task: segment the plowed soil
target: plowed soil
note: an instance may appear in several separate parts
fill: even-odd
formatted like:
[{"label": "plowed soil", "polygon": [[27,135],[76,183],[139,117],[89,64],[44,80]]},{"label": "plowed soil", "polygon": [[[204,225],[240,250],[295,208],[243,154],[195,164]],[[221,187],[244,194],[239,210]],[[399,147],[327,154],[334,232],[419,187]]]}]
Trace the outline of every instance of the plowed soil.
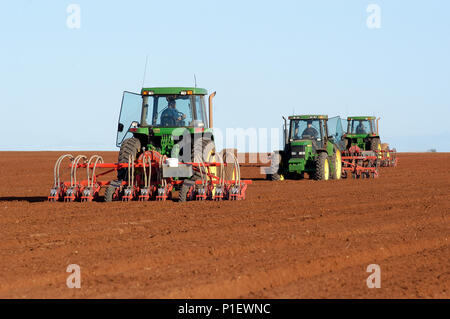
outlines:
[{"label": "plowed soil", "polygon": [[[243,167],[242,177],[255,179],[247,191],[247,200],[238,202],[50,203],[46,201],[53,179],[53,164],[61,152],[0,152],[0,298],[9,298],[253,298],[450,298],[450,153],[400,154],[398,168],[382,168],[378,179],[317,182],[308,180],[273,182],[264,180],[257,167]],[[68,289],[66,267],[74,263],[81,267],[81,289]],[[365,271],[370,264],[378,264],[381,269],[381,288],[368,289],[365,279],[371,274]],[[115,161],[117,152],[102,153],[106,161]]]}]

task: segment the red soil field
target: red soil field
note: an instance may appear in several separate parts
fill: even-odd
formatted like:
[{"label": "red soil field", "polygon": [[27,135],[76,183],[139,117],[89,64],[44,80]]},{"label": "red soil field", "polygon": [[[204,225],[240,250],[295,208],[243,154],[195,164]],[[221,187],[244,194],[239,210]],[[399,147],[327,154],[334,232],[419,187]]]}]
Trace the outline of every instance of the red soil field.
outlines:
[{"label": "red soil field", "polygon": [[[47,197],[53,182],[53,164],[61,152],[0,152],[0,298],[450,298],[450,153],[400,153],[398,168],[381,168],[379,179],[317,182],[308,180],[273,182],[264,180],[257,167],[242,167],[242,177],[255,179],[248,188],[246,200],[237,202],[213,202],[47,203]],[[78,264],[81,268],[81,289],[69,289],[66,285],[68,264]],[[378,264],[381,268],[381,288],[369,289],[366,284],[368,264]],[[107,161],[115,162],[117,152],[101,153]]]}]

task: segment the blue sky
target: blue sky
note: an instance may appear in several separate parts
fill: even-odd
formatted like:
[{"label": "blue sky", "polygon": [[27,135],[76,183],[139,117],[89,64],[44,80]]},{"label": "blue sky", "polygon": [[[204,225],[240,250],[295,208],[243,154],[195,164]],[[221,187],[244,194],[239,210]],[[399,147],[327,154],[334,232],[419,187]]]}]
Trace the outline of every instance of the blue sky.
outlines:
[{"label": "blue sky", "polygon": [[[289,1],[126,1],[5,1],[0,3],[0,82],[1,150],[115,150],[115,138],[122,91],[140,91],[146,56],[150,56],[145,86],[193,85],[193,73],[197,76],[198,86],[216,92],[214,122],[218,128],[281,127],[281,115],[296,113],[318,113],[343,116],[365,114],[381,116],[380,129],[383,142],[388,142],[400,151],[424,151],[431,148],[450,152],[450,18],[450,2],[446,0],[414,1],[343,0]],[[80,4],[81,12],[81,29],[69,29],[66,24],[67,6],[72,3]],[[373,2],[381,7],[381,29],[368,29],[366,7]]]}]

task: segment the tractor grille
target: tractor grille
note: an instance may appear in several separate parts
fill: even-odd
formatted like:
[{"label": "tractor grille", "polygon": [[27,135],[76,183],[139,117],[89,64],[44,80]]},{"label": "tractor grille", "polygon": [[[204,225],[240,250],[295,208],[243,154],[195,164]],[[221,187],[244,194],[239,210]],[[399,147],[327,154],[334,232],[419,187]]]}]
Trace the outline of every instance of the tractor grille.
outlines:
[{"label": "tractor grille", "polygon": [[295,145],[291,146],[291,157],[294,158],[304,158],[305,156],[305,146],[303,145]]}]

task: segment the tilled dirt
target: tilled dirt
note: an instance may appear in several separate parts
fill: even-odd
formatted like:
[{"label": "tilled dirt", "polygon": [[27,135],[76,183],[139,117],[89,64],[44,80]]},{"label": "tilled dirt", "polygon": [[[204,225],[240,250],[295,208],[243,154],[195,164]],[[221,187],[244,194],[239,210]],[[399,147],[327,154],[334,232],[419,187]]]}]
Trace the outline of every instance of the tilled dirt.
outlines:
[{"label": "tilled dirt", "polygon": [[[238,202],[58,203],[45,202],[53,182],[53,165],[60,152],[0,152],[0,298],[11,298],[288,298],[450,298],[450,153],[400,154],[398,168],[382,168],[378,179],[317,182],[308,180],[273,182],[264,180],[257,167],[243,167],[242,177],[255,179],[247,191],[247,200]],[[68,289],[66,267],[75,263],[81,267],[81,289]],[[381,269],[381,288],[368,289],[365,279],[371,274],[365,271],[370,264],[378,264]],[[115,161],[117,153],[102,153],[106,161]]]}]

